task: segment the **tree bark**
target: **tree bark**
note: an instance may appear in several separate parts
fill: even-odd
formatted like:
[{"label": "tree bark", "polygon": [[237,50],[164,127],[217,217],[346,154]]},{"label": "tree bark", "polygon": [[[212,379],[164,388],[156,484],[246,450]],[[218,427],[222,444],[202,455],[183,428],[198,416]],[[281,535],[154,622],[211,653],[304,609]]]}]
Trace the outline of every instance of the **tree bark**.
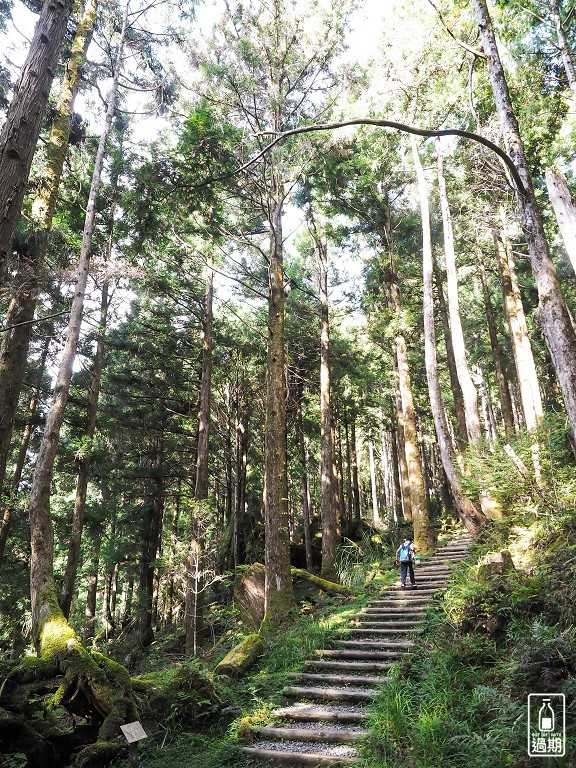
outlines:
[{"label": "tree bark", "polygon": [[49,245],[49,237],[68,145],[74,103],[81,81],[81,73],[97,16],[97,0],[91,0],[87,4],[77,26],[56,108],[54,120],[46,147],[46,163],[41,172],[35,198],[32,207],[32,220],[41,233],[27,253],[21,254],[16,275],[13,282],[14,294],[8,308],[5,325],[9,329],[4,333],[0,347],[0,400],[2,407],[0,414],[0,491],[3,485],[15,416],[25,372],[30,340],[33,327],[32,323],[42,283],[44,264]]},{"label": "tree bark", "polygon": [[152,609],[155,567],[154,563],[158,553],[161,536],[164,506],[163,471],[163,432],[155,438],[155,444],[153,448],[152,476],[151,480],[152,486],[150,497],[147,502],[140,529],[140,543],[141,547],[139,580],[138,589],[139,637],[143,647],[147,646],[154,640],[154,634],[152,626]]},{"label": "tree bark", "polygon": [[520,395],[526,428],[530,431],[535,430],[542,417],[543,413],[537,374],[517,279],[511,245],[505,233],[495,232],[493,234],[499,269],[504,305],[510,331],[510,337],[520,391]]},{"label": "tree bark", "polygon": [[402,512],[402,517],[407,521],[412,521],[411,497],[405,446],[404,431],[404,418],[400,388],[400,381],[396,351],[393,348],[392,355],[392,361],[394,377],[395,389],[396,423],[396,433],[398,468],[399,490],[400,490],[399,499]]},{"label": "tree bark", "polygon": [[308,461],[306,439],[304,432],[302,408],[303,390],[303,385],[301,379],[298,386],[296,409],[296,425],[298,436],[299,450],[301,469],[301,485],[303,520],[303,533],[306,563],[306,567],[308,571],[312,571],[313,567],[313,561],[311,541],[310,516],[310,495],[308,473]]},{"label": "tree bark", "polygon": [[374,457],[374,448],[372,440],[368,439],[368,446],[369,463],[370,475],[371,498],[372,508],[372,526],[377,529],[380,528],[380,518],[378,500],[378,496],[375,464]]},{"label": "tree bark", "polygon": [[550,167],[546,169],[546,183],[551,203],[556,217],[563,241],[573,269],[576,274],[576,206],[570,193],[565,175],[554,168]]},{"label": "tree bark", "polygon": [[[69,541],[67,561],[60,596],[60,606],[66,619],[69,618],[81,550],[81,546],[92,452],[91,446],[95,434],[104,358],[105,341],[108,312],[108,298],[109,286],[106,279],[102,288],[100,312],[100,319],[98,328],[96,353],[93,365],[92,378],[89,394],[87,421],[85,436],[88,443],[83,453],[78,459],[79,467],[76,484],[75,502],[72,519],[72,533]],[[110,232],[108,247],[110,253],[112,242],[112,232]]]},{"label": "tree bark", "polygon": [[501,411],[506,437],[514,435],[514,419],[512,403],[507,379],[504,370],[504,364],[502,352],[498,337],[496,321],[485,270],[481,255],[478,255],[477,262],[482,286],[486,316],[490,339],[492,354],[498,387]]},{"label": "tree bark", "polygon": [[451,332],[443,286],[443,282],[437,262],[434,258],[434,271],[437,289],[439,308],[443,326],[448,368],[455,409],[458,434],[457,435],[457,442],[459,450],[462,451],[468,443],[468,433],[464,405],[464,401],[462,391],[458,377],[455,359]]},{"label": "tree bark", "polygon": [[322,533],[322,554],[321,577],[332,582],[337,581],[336,560],[337,549],[340,539],[339,509],[335,465],[335,452],[333,428],[333,417],[330,387],[330,354],[328,288],[328,255],[326,237],[317,231],[314,219],[310,211],[309,216],[309,229],[314,241],[318,268],[320,312],[321,316],[320,360],[320,406],[321,452],[320,468],[321,472],[321,511]]},{"label": "tree bark", "polygon": [[442,215],[444,238],[444,248],[446,264],[447,282],[448,311],[454,357],[458,379],[462,393],[468,438],[471,444],[479,442],[482,436],[478,406],[478,397],[476,388],[471,377],[466,357],[466,348],[460,314],[459,303],[456,261],[452,222],[445,182],[441,139],[437,137],[438,184]]},{"label": "tree bark", "polygon": [[267,364],[264,481],[265,523],[265,623],[278,626],[289,620],[295,608],[294,592],[291,578],[286,449],[286,400],[284,339],[285,335],[282,212],[284,198],[281,182],[276,178],[274,193],[269,199],[270,245],[269,275]]},{"label": "tree bark", "polygon": [[65,35],[72,4],[58,0],[45,0],[27,57],[19,76],[0,136],[0,286],[4,283],[8,260],[16,227],[19,219],[31,165],[57,64],[61,45]]},{"label": "tree bark", "polygon": [[21,479],[26,460],[29,445],[33,432],[33,422],[36,411],[50,345],[52,340],[50,333],[48,333],[45,340],[38,365],[38,375],[30,398],[25,426],[11,484],[10,496],[4,509],[0,526],[0,565],[4,556],[6,544],[8,538]]},{"label": "tree bark", "polygon": [[395,522],[399,522],[403,521],[403,517],[402,494],[400,476],[400,453],[397,429],[398,429],[397,422],[391,433],[392,445],[392,463],[395,503],[394,518]]},{"label": "tree bark", "polygon": [[540,210],[535,196],[522,141],[497,47],[496,39],[485,0],[473,0],[483,46],[487,58],[488,72],[507,149],[525,189],[517,189],[517,199],[539,296],[537,318],[553,362],[560,385],[573,436],[576,436],[576,337],[571,317],[564,299],[558,277],[550,255]]},{"label": "tree bark", "polygon": [[356,530],[359,528],[361,521],[361,514],[360,493],[358,467],[358,460],[356,434],[356,416],[352,411],[351,415],[350,426],[351,458],[352,466],[352,487],[353,509],[353,523]]},{"label": "tree bark", "polygon": [[49,409],[34,474],[32,480],[28,507],[31,532],[31,550],[30,573],[32,613],[32,633],[37,649],[41,650],[45,626],[54,620],[59,621],[64,618],[56,600],[53,567],[54,545],[52,522],[49,509],[50,491],[53,470],[64,413],[68,397],[73,366],[80,332],[95,223],[96,207],[107,141],[115,111],[116,98],[123,59],[123,48],[127,23],[128,10],[126,9],[118,47],[113,80],[109,96],[104,126],[97,150],[86,212],[80,258],[78,266],[66,340],[55,384],[52,402]]},{"label": "tree bark", "polygon": [[196,655],[198,632],[201,626],[202,596],[204,586],[203,571],[204,550],[203,523],[205,512],[202,508],[208,497],[209,485],[209,444],[212,378],[213,336],[213,271],[211,263],[207,263],[206,284],[204,307],[204,319],[202,335],[202,368],[198,417],[198,428],[196,478],[194,497],[196,504],[196,514],[200,519],[191,535],[186,597],[186,618],[185,622],[186,638],[185,652],[187,656]]},{"label": "tree bark", "polygon": [[423,307],[426,375],[433,419],[442,462],[452,493],[458,514],[464,525],[471,534],[477,535],[486,519],[469,498],[464,495],[456,469],[454,453],[449,434],[441,396],[436,355],[436,338],[434,320],[433,277],[433,266],[429,208],[427,186],[415,139],[411,136],[412,153],[416,172],[421,211],[423,238]]},{"label": "tree bark", "polygon": [[562,58],[566,75],[573,99],[576,101],[576,71],[572,56],[572,52],[569,45],[564,28],[559,5],[558,0],[550,0],[550,6],[556,30],[558,45]]},{"label": "tree bark", "polygon": [[[429,521],[426,492],[422,470],[417,434],[417,426],[406,342],[402,333],[396,333],[393,354],[395,355],[401,406],[404,444],[408,482],[415,546],[421,554],[426,554],[429,550]],[[397,318],[401,318],[400,290],[397,281],[396,274],[392,274],[390,281],[391,302]]]}]

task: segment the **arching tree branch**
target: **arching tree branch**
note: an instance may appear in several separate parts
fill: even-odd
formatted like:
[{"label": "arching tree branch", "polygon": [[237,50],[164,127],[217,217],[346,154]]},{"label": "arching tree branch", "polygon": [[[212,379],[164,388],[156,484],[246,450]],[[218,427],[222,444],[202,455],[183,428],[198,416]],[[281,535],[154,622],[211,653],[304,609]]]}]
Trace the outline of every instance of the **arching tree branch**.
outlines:
[{"label": "arching tree branch", "polygon": [[272,148],[285,139],[291,136],[304,133],[333,130],[344,127],[356,125],[369,125],[388,128],[419,136],[428,137],[457,136],[474,141],[488,148],[502,160],[508,168],[519,192],[523,195],[525,191],[516,166],[506,152],[488,139],[478,134],[469,131],[458,129],[429,130],[419,128],[395,121],[373,118],[358,118],[350,120],[321,124],[315,124],[304,126],[275,134],[275,138],[254,157],[231,173],[212,181],[218,181],[245,171],[267,154]]}]

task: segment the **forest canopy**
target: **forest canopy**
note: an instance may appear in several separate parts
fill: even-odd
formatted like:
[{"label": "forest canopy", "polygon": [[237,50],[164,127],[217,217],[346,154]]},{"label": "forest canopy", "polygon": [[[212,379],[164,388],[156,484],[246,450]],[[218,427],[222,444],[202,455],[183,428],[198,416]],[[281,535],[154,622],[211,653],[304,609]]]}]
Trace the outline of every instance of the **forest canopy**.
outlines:
[{"label": "forest canopy", "polygon": [[473,536],[518,512],[572,511],[576,444],[576,207],[573,199],[576,121],[575,28],[569,3],[495,0],[359,3],[354,0],[226,0],[222,3],[122,0],[49,3],[0,3],[0,114],[0,312],[0,653],[10,685],[0,688],[0,712],[19,709],[10,689],[40,678],[63,709],[97,723],[97,743],[111,743],[113,728],[136,714],[129,674],[101,651],[131,668],[144,658],[157,638],[173,633],[181,657],[197,657],[220,632],[217,607],[233,601],[233,582],[262,563],[260,632],[289,626],[297,613],[293,567],[347,587],[346,559],[374,537],[388,546],[409,531],[421,555],[432,554],[443,531],[462,525]]}]

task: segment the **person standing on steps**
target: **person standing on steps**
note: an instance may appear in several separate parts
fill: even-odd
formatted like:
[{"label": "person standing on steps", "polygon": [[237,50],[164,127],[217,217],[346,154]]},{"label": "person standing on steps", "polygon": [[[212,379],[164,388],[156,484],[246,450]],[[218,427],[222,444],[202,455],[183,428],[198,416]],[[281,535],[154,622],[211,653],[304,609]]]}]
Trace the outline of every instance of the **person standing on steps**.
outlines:
[{"label": "person standing on steps", "polygon": [[406,536],[396,551],[396,561],[400,563],[401,571],[401,589],[406,589],[406,579],[409,571],[410,576],[410,582],[413,589],[417,588],[414,574],[413,563],[413,559],[416,552],[416,549],[411,536]]}]

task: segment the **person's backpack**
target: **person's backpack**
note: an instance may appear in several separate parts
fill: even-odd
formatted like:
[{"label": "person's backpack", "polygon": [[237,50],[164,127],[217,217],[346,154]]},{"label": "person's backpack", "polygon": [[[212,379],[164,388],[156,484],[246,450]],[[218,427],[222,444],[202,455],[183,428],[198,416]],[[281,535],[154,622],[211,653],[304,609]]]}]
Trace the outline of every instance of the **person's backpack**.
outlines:
[{"label": "person's backpack", "polygon": [[412,558],[412,553],[411,549],[413,545],[412,542],[407,542],[401,544],[399,551],[399,562],[410,562]]}]

